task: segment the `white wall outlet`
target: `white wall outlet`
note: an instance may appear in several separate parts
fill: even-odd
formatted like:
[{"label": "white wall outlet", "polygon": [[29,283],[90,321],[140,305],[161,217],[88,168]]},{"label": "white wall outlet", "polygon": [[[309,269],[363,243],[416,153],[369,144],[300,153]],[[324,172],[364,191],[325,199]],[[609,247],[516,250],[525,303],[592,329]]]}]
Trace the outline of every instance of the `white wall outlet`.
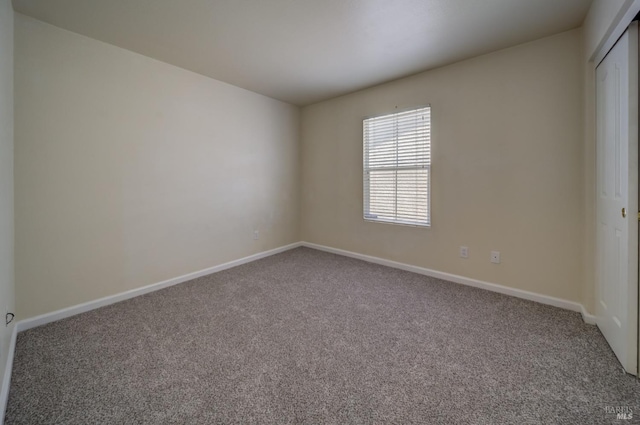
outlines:
[{"label": "white wall outlet", "polygon": [[464,246],[461,246],[459,250],[459,254],[461,258],[468,258],[468,247]]},{"label": "white wall outlet", "polygon": [[259,232],[258,230],[254,230],[253,234],[253,238],[254,240],[258,240],[259,238]]},{"label": "white wall outlet", "polygon": [[501,263],[500,262],[500,252],[496,251],[491,251],[491,262],[497,264]]}]

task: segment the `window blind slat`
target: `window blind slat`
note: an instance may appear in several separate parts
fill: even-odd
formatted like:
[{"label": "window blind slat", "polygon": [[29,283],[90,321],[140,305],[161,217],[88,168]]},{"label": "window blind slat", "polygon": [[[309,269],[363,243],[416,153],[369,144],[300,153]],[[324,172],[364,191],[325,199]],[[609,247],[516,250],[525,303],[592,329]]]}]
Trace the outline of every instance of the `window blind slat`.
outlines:
[{"label": "window blind slat", "polygon": [[371,220],[425,226],[430,225],[430,184],[431,146],[430,106],[363,120],[364,150],[364,219]]}]

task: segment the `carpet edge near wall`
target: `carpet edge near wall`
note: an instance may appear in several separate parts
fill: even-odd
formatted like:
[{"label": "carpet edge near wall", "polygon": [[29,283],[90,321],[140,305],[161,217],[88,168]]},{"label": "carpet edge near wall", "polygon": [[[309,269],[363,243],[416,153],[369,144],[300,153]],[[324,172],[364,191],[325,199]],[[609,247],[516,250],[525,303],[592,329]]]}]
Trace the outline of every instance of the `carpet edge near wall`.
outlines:
[{"label": "carpet edge near wall", "polygon": [[79,314],[121,301],[191,280],[200,277],[238,266],[300,247],[305,247],[335,254],[432,277],[455,283],[482,289],[561,308],[580,313],[587,324],[595,324],[595,316],[589,313],[584,306],[580,303],[524,290],[444,272],[341,249],[304,241],[300,241],[258,253],[212,267],[134,289],[29,318],[20,320],[15,325],[19,332]]},{"label": "carpet edge near wall", "polygon": [[596,325],[596,320],[595,316],[589,313],[583,304],[576,302],[537,293],[479,280],[459,275],[448,273],[377,257],[303,241],[301,246],[361,260],[377,264],[407,271],[440,279],[446,281],[482,289],[548,305],[580,313],[585,323],[592,325]]},{"label": "carpet edge near wall", "polygon": [[95,300],[18,321],[14,326],[8,356],[7,367],[0,394],[0,406],[2,414],[0,418],[0,425],[4,425],[4,418],[9,392],[11,372],[14,356],[17,333],[102,307],[192,280],[199,277],[215,273],[300,247],[305,247],[411,272],[436,278],[455,283],[482,289],[561,308],[580,313],[585,323],[592,325],[596,323],[595,316],[590,314],[582,304],[575,302],[506,286],[408,264],[327,246],[304,241],[300,241],[255,254],[205,269]]},{"label": "carpet edge near wall", "polygon": [[19,320],[16,325],[19,332],[60,320],[102,307],[162,289],[198,278],[245,264],[303,246],[301,242],[296,242],[290,244],[274,248],[204,269],[165,280],[104,297],[58,310],[25,319]]}]

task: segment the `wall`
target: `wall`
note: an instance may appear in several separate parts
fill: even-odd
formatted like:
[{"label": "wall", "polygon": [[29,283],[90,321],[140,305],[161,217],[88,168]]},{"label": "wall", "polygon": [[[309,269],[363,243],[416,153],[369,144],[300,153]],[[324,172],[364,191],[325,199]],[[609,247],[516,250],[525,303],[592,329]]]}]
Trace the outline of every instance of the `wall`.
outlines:
[{"label": "wall", "polygon": [[[568,32],[483,56],[303,108],[302,113],[302,239],[307,241],[482,280],[573,301],[579,301],[583,276],[583,238],[584,222],[581,210],[584,200],[583,161],[582,36],[581,29]],[[362,118],[427,103],[432,106],[432,227],[428,229],[367,222],[362,219]],[[501,251],[501,265],[492,264],[489,259],[491,250]],[[469,259],[458,258],[458,247],[469,246]]]},{"label": "wall", "polygon": [[[14,311],[14,271],[13,260],[14,256],[13,247],[14,236],[13,227],[13,10],[10,0],[0,0],[0,389],[5,376],[5,371],[11,338],[11,334],[16,321],[5,327],[5,313]],[[0,423],[4,415],[4,400],[0,396]]]},{"label": "wall", "polygon": [[[14,15],[10,0],[0,0],[0,383],[3,382],[11,335],[15,322],[7,327],[5,323],[5,315],[7,311],[14,312],[14,209],[13,176],[14,143],[13,126],[13,33]],[[0,423],[4,413],[4,400],[0,399]]]},{"label": "wall", "polygon": [[[14,14],[10,0],[0,0],[0,390],[4,381],[12,332],[15,325],[15,320],[9,326],[5,326],[5,317],[7,312],[14,312],[14,179],[13,175],[14,159],[14,143],[13,68],[14,49],[13,40]],[[4,394],[0,394],[0,424],[4,415],[5,400]]]},{"label": "wall", "polygon": [[[16,262],[17,314],[23,319],[193,272],[299,240],[298,210],[299,206],[298,165],[299,108],[16,14],[15,29],[15,118]],[[253,241],[253,229],[260,230],[260,239]]]}]

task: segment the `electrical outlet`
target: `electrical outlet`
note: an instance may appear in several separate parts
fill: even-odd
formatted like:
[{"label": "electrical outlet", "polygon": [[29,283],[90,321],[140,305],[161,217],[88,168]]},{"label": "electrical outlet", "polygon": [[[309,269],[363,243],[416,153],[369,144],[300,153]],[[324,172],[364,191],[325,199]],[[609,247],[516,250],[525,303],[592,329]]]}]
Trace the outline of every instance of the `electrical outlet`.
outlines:
[{"label": "electrical outlet", "polygon": [[461,258],[468,258],[468,247],[464,246],[461,246],[459,250],[459,254]]},{"label": "electrical outlet", "polygon": [[258,230],[254,230],[253,237],[254,240],[258,240],[259,238],[259,232]]},{"label": "electrical outlet", "polygon": [[500,252],[496,251],[491,251],[491,262],[497,264],[501,263],[500,262]]}]

